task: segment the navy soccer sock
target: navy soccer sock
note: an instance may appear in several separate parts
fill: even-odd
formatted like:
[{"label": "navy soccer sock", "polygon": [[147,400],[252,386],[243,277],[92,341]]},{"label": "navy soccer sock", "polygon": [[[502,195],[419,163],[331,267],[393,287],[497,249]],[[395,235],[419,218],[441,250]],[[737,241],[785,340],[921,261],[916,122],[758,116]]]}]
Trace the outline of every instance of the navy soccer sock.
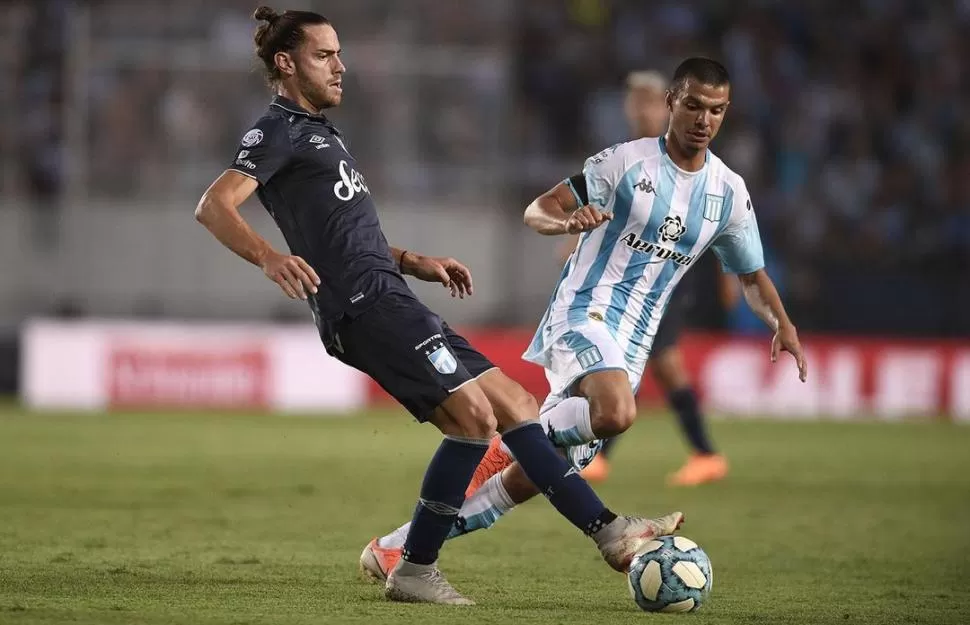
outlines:
[{"label": "navy soccer sock", "polygon": [[715,453],[708,436],[696,393],[692,387],[687,387],[673,392],[668,395],[668,401],[675,411],[684,434],[695,452],[703,454],[711,454]]},{"label": "navy soccer sock", "polygon": [[529,421],[518,425],[503,433],[502,438],[528,477],[547,498],[558,511],[574,525],[589,536],[617,518],[615,514],[609,511],[588,485],[557,451],[548,438],[542,426],[536,421]]},{"label": "navy soccer sock", "polygon": [[453,526],[464,499],[464,493],[488,447],[489,440],[469,439],[446,436],[433,457],[425,473],[419,499],[404,546],[403,557],[406,561],[418,564],[432,564],[438,557],[438,552]]}]

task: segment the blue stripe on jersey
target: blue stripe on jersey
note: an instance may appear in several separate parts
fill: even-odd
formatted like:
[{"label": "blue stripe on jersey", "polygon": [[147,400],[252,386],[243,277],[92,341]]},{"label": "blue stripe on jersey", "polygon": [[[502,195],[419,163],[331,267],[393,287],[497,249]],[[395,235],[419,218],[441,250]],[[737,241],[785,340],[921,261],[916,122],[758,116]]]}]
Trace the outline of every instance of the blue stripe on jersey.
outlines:
[{"label": "blue stripe on jersey", "polygon": [[[678,264],[668,260],[657,277],[646,296],[646,302],[636,325],[625,354],[626,360],[632,364],[636,357],[649,325],[651,317],[679,268]],[[708,175],[708,171],[706,167],[701,173],[693,178],[685,221],[686,229],[683,236],[675,243],[674,248],[680,254],[689,255],[700,236],[703,224],[703,216]]]},{"label": "blue stripe on jersey", "polygon": [[[659,228],[672,208],[673,199],[676,183],[676,171],[669,158],[661,159],[660,175],[656,187],[656,197],[653,205],[657,210],[652,209],[650,217],[641,235],[644,240],[655,240]],[[634,362],[639,343],[646,331],[650,313],[654,308],[657,299],[652,289],[646,294],[640,317],[636,320],[634,329],[624,357],[631,366]],[[663,280],[663,275],[671,263],[668,261],[664,261],[664,266],[656,280]],[[665,147],[662,141],[660,146]]]},{"label": "blue stripe on jersey", "polygon": [[595,346],[588,338],[579,331],[575,329],[571,329],[562,336],[562,339],[573,352],[577,354]]},{"label": "blue stripe on jersey", "polygon": [[589,233],[585,232],[580,235],[579,241],[577,247],[565,265],[557,283],[551,296],[545,312],[538,325],[533,338],[529,346],[524,355],[526,357],[533,358],[544,351],[545,347],[544,340],[544,332],[545,328],[548,323],[552,313],[553,305],[563,284],[574,269],[578,262],[578,259],[583,249],[589,238]]},{"label": "blue stripe on jersey", "polygon": [[568,312],[568,321],[570,326],[578,326],[585,322],[592,299],[592,290],[599,284],[606,269],[613,251],[629,219],[634,195],[634,185],[637,175],[641,169],[641,164],[637,163],[626,172],[615,188],[615,201],[613,207],[613,218],[607,226],[597,255],[575,295]]},{"label": "blue stripe on jersey", "polygon": [[[607,327],[616,330],[619,326],[632,294],[647,265],[664,261],[654,258],[652,254],[633,251],[623,275],[621,283],[614,286],[611,295],[610,305],[606,313]],[[655,196],[647,222],[643,230],[639,235],[641,239],[649,241],[655,236],[672,207],[672,198],[676,181],[674,170],[667,160],[662,160],[659,179],[655,188]]]},{"label": "blue stripe on jersey", "polygon": [[675,250],[685,255],[689,255],[699,236],[703,226],[703,215],[705,210],[708,175],[709,168],[705,167],[703,171],[694,178],[689,200],[688,209],[685,219],[686,233],[676,244]]},{"label": "blue stripe on jersey", "polygon": [[526,356],[535,357],[544,350],[544,331],[551,315],[552,306],[558,295],[559,290],[569,274],[572,266],[575,262],[578,252],[577,250],[564,266],[558,281],[551,296],[545,312],[538,325],[533,338],[528,348],[525,353]]}]

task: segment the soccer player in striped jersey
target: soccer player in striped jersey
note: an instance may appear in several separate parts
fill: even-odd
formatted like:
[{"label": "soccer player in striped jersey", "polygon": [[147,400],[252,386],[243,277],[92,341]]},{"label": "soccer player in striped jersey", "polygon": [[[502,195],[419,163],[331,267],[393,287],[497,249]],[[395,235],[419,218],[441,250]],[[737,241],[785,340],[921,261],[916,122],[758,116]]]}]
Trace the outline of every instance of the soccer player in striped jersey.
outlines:
[{"label": "soccer player in striped jersey", "polygon": [[[541,410],[541,421],[552,441],[578,471],[593,459],[603,439],[621,434],[633,423],[636,412],[635,395],[663,312],[677,283],[707,249],[713,249],[726,272],[738,275],[746,301],[774,332],[769,355],[774,362],[782,350],[793,355],[802,382],[808,370],[796,330],[764,268],[763,253],[756,218],[744,181],[708,149],[728,110],[730,91],[728,72],[719,62],[703,58],[688,58],[677,69],[665,98],[671,117],[666,135],[618,144],[587,159],[583,173],[570,177],[532,202],[525,211],[525,223],[542,235],[581,234],[579,245],[564,269],[533,340],[523,357],[544,367],[551,390]],[[491,526],[503,513],[538,493],[498,439],[494,439],[473,480],[449,538]],[[399,555],[409,528],[405,525],[367,546],[360,561],[365,573],[380,579]]]},{"label": "soccer player in striped jersey", "polygon": [[[647,366],[653,379],[675,415],[690,452],[685,464],[667,478],[671,485],[690,486],[725,478],[729,466],[724,455],[718,453],[707,430],[704,412],[685,365],[680,345],[680,339],[687,317],[698,298],[699,289],[705,284],[697,279],[698,272],[716,271],[718,299],[727,310],[733,308],[740,296],[737,280],[716,268],[716,260],[709,258],[701,259],[701,268],[686,275],[671,296],[654,338]],[[669,112],[665,99],[668,81],[659,71],[632,71],[628,77],[624,111],[633,138],[659,137],[666,132],[669,121]],[[605,440],[601,450],[580,475],[588,481],[604,481],[612,470],[609,458],[618,440],[614,437]],[[565,236],[559,249],[563,262],[567,262],[577,246],[580,235]]]}]

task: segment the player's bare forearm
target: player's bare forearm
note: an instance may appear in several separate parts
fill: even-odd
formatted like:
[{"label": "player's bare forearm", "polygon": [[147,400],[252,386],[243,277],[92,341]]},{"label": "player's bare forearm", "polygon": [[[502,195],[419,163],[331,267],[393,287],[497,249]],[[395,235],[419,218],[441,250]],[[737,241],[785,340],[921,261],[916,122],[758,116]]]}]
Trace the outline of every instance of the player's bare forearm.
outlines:
[{"label": "player's bare forearm", "polygon": [[405,267],[405,262],[409,256],[415,255],[415,253],[410,251],[391,246],[390,249],[393,259],[400,269],[402,274],[409,274],[408,267]]},{"label": "player's bare forearm", "polygon": [[565,184],[561,183],[537,198],[526,208],[523,219],[525,224],[540,234],[547,235],[562,235],[568,233],[567,226],[570,217],[578,207],[576,199]]},{"label": "player's bare forearm", "polygon": [[195,212],[196,219],[203,225],[226,247],[250,263],[259,266],[267,255],[273,251],[272,246],[262,237],[244,220],[236,207],[231,204],[229,200],[207,193],[200,201]]},{"label": "player's bare forearm", "polygon": [[779,328],[792,325],[774,285],[764,269],[753,273],[739,275],[743,293],[746,301],[756,315],[764,321],[773,331],[777,331]]},{"label": "player's bare forearm", "polygon": [[473,294],[473,285],[471,272],[465,265],[451,257],[431,257],[391,246],[390,251],[402,274],[413,276],[421,280],[431,282],[438,282],[451,290],[452,296],[462,298]]},{"label": "player's bare forearm", "polygon": [[787,315],[776,289],[763,268],[755,273],[739,275],[745,298],[752,309],[774,332],[771,343],[770,361],[776,362],[780,351],[790,352],[797,363],[800,381],[805,382],[807,378],[807,363],[798,336],[796,328]]},{"label": "player's bare forearm", "polygon": [[271,245],[252,228],[242,217],[238,208],[256,189],[258,185],[256,180],[232,170],[227,170],[215,180],[205,192],[197,205],[195,212],[196,220],[202,224],[224,245],[238,255],[253,264],[260,265],[273,250]]}]

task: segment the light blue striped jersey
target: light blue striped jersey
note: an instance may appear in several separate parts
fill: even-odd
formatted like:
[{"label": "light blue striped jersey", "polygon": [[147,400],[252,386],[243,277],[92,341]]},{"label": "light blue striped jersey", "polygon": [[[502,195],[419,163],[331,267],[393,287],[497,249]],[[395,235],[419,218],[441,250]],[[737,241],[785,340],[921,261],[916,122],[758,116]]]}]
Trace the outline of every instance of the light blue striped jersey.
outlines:
[{"label": "light blue striped jersey", "polygon": [[589,204],[604,212],[613,212],[613,219],[595,230],[582,235],[561,276],[531,344],[523,358],[550,367],[549,347],[567,331],[593,322],[604,322],[624,350],[628,364],[643,367],[662,315],[675,286],[702,253],[711,246],[727,272],[748,274],[764,267],[762,246],[756,220],[744,181],[709,150],[702,170],[690,173],[678,168],[667,154],[663,138],[645,138],[613,146],[587,159],[584,168]]}]

